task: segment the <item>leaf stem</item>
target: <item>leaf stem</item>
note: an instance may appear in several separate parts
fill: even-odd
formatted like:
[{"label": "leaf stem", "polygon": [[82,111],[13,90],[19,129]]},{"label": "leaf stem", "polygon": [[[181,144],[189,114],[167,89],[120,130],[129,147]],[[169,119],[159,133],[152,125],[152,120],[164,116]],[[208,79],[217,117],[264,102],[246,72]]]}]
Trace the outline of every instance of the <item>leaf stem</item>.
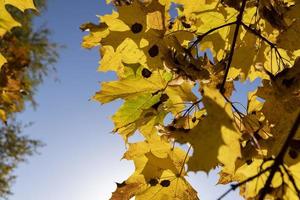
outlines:
[{"label": "leaf stem", "polygon": [[185,164],[187,158],[192,146],[190,144],[189,147],[187,151],[182,165],[180,171],[178,175],[180,177],[182,174]]}]

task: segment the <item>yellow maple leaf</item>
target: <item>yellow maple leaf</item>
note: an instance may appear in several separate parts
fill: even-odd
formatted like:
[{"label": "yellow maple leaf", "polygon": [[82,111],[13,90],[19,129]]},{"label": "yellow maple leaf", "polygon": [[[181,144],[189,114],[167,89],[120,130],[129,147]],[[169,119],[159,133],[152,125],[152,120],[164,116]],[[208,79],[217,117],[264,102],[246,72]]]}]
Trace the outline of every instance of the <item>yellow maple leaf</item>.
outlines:
[{"label": "yellow maple leaf", "polygon": [[142,77],[135,77],[122,80],[118,81],[113,81],[105,83],[105,82],[101,84],[102,86],[101,91],[97,93],[94,97],[94,99],[99,101],[102,103],[107,103],[114,100],[119,98],[126,99],[131,98],[129,97],[134,97],[139,94],[149,93],[154,92],[156,92],[162,89],[166,86],[167,81],[165,80],[160,72],[157,71],[152,73],[151,77],[147,79]]},{"label": "yellow maple leaf", "polygon": [[[6,32],[11,30],[14,27],[21,26],[21,24],[14,19],[11,15],[6,9],[6,5],[11,5],[15,7],[24,12],[27,9],[31,9],[35,10],[35,6],[34,5],[33,0],[0,0],[0,39]],[[6,62],[6,60],[0,52],[0,69]]]},{"label": "yellow maple leaf", "polygon": [[[123,138],[127,142],[129,136],[131,136],[138,128],[148,124],[148,122],[154,118],[160,117],[156,110],[150,107],[159,102],[160,95],[155,95],[154,97],[151,93],[146,93],[131,99],[127,100],[120,108],[112,117],[115,127],[114,132],[118,132]],[[146,126],[150,129],[152,127]],[[144,136],[147,138],[147,135]],[[154,126],[155,124],[151,125]]]},{"label": "yellow maple leaf", "polygon": [[23,11],[26,9],[36,9],[32,0],[0,0],[0,37],[2,37],[6,32],[11,30],[13,27],[20,26],[20,23],[14,20],[14,19],[8,11],[7,11],[5,6],[7,5],[11,5],[15,7],[16,7],[22,11]]},{"label": "yellow maple leaf", "polygon": [[158,136],[153,136],[152,138],[146,141],[130,144],[128,151],[124,154],[124,158],[134,160],[136,170],[133,175],[121,184],[118,184],[117,189],[113,194],[111,199],[113,200],[122,199],[121,196],[126,197],[131,197],[135,196],[135,199],[140,200],[151,199],[155,200],[168,199],[172,200],[176,199],[180,200],[184,199],[189,200],[197,200],[198,198],[196,192],[184,178],[183,166],[187,160],[186,152],[178,148],[172,148],[168,141]]},{"label": "yellow maple leaf", "polygon": [[241,156],[239,140],[240,134],[234,125],[231,107],[229,104],[225,103],[224,99],[217,89],[212,89],[204,86],[203,103],[207,112],[207,116],[196,125],[190,132],[186,133],[180,132],[173,135],[178,141],[184,143],[188,142],[192,145],[194,151],[188,163],[188,169],[192,171],[197,171],[202,170],[208,172],[220,164],[224,166],[225,171],[229,173],[233,173],[235,169],[235,160]]},{"label": "yellow maple leaf", "polygon": [[100,62],[99,72],[100,71],[115,71],[119,74],[125,73],[124,72],[124,67],[123,63],[130,64],[135,64],[140,63],[138,64],[146,66],[146,58],[142,50],[140,50],[136,43],[131,39],[130,38],[126,38],[117,48],[115,52],[113,48],[113,47],[108,45],[104,46],[101,47],[101,52],[103,56],[103,57]]}]

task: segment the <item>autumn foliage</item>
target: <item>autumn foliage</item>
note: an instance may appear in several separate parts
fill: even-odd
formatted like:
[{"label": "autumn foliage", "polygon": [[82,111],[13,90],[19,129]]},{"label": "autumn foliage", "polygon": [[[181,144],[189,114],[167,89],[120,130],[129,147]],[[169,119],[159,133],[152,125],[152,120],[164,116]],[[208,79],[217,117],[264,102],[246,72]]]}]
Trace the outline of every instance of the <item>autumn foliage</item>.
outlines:
[{"label": "autumn foliage", "polygon": [[[127,180],[117,185],[116,191],[112,195],[111,200],[126,200],[134,197],[138,200],[168,199],[193,200],[198,199],[197,193],[185,179],[187,172],[208,171],[220,167],[219,184],[233,183],[229,190],[220,199],[239,187],[241,196],[247,199],[278,199],[297,200],[300,195],[300,148],[300,131],[298,127],[300,123],[300,62],[298,58],[300,51],[300,2],[296,0],[226,0],[222,1],[212,0],[117,0],[106,2],[115,5],[112,13],[100,17],[100,23],[96,25],[91,23],[83,24],[81,28],[90,32],[83,40],[82,46],[86,48],[100,47],[101,59],[99,68],[101,72],[114,71],[119,79],[101,83],[101,89],[93,98],[103,104],[119,99],[125,100],[123,104],[112,117],[115,127],[114,131],[123,138],[128,148],[122,158],[134,161],[135,171]],[[247,79],[251,81],[257,79],[261,80],[261,85],[247,96],[247,104],[243,110],[231,99],[236,82],[243,82]],[[133,134],[143,135],[144,141],[133,143],[127,142]]]},{"label": "autumn foliage", "polygon": [[10,188],[12,182],[15,178],[13,172],[20,162],[25,160],[25,156],[34,154],[36,147],[40,145],[39,141],[33,140],[22,134],[23,125],[16,120],[16,115],[25,109],[25,103],[28,102],[35,106],[34,95],[37,85],[41,83],[44,77],[47,73],[50,65],[56,61],[57,57],[56,49],[57,45],[48,41],[49,30],[45,28],[34,30],[33,25],[33,20],[38,12],[37,7],[40,13],[45,6],[45,0],[37,0],[34,2],[31,0],[0,0],[0,198],[5,197],[11,193]]}]

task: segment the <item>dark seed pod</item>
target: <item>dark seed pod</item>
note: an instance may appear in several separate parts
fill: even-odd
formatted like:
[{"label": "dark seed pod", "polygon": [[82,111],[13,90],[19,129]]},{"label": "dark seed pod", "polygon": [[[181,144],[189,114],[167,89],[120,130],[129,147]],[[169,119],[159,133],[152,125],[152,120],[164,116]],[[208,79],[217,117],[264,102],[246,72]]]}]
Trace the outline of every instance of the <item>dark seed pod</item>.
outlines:
[{"label": "dark seed pod", "polygon": [[166,94],[162,94],[160,98],[160,101],[163,102],[167,101],[169,98],[170,97]]},{"label": "dark seed pod", "polygon": [[149,78],[152,74],[152,72],[146,68],[143,68],[142,72],[142,76],[145,78]]},{"label": "dark seed pod", "polygon": [[246,164],[249,165],[254,161],[251,159],[248,160],[246,160]]},{"label": "dark seed pod", "polygon": [[159,53],[159,47],[157,45],[153,45],[148,51],[148,55],[149,53],[150,57],[154,57],[158,55]]},{"label": "dark seed pod", "polygon": [[296,151],[292,149],[290,149],[288,153],[289,155],[292,159],[296,159],[298,156],[298,155],[297,151]]},{"label": "dark seed pod", "polygon": [[158,180],[154,178],[152,178],[151,180],[150,178],[149,184],[152,186],[156,186],[158,184]]},{"label": "dark seed pod", "polygon": [[172,29],[174,24],[174,22],[170,22],[168,28],[168,29]]},{"label": "dark seed pod", "polygon": [[131,26],[131,31],[135,34],[140,33],[143,29],[143,25],[139,23],[136,23]]},{"label": "dark seed pod", "polygon": [[154,108],[152,109],[158,110],[158,107],[163,103],[160,101],[150,107]]},{"label": "dark seed pod", "polygon": [[183,22],[181,22],[184,28],[191,28],[191,25],[187,23],[182,21]]},{"label": "dark seed pod", "polygon": [[193,117],[192,120],[193,123],[197,122],[196,121],[196,117]]},{"label": "dark seed pod", "polygon": [[162,187],[166,187],[170,186],[170,180],[164,180],[160,182],[160,184]]}]

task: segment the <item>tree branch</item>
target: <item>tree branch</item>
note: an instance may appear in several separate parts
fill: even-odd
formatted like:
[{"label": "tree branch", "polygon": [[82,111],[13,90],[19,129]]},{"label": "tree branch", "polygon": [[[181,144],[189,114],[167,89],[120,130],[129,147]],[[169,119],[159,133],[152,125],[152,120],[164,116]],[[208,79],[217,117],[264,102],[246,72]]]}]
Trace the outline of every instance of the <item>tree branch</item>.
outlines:
[{"label": "tree branch", "polygon": [[233,57],[236,44],[237,39],[238,37],[239,29],[242,24],[242,20],[246,5],[247,0],[243,0],[242,3],[239,14],[238,14],[236,22],[235,21],[236,26],[233,38],[230,52],[227,63],[225,70],[225,72],[222,84],[221,83],[220,92],[223,94],[225,91],[225,89],[224,89],[226,81],[231,64]]},{"label": "tree branch", "polygon": [[292,177],[292,173],[291,175],[289,171],[283,164],[282,166],[284,170],[288,176],[289,180],[291,181],[294,188],[298,196],[300,196],[300,189],[299,189],[293,176]]},{"label": "tree branch", "polygon": [[270,173],[264,186],[261,191],[259,198],[259,200],[264,200],[265,197],[268,193],[271,188],[271,183],[275,174],[279,169],[279,168],[283,163],[284,157],[289,147],[291,142],[296,134],[297,130],[300,125],[300,113],[299,113],[292,127],[288,136],[279,153],[276,157],[273,164],[272,164]]}]

